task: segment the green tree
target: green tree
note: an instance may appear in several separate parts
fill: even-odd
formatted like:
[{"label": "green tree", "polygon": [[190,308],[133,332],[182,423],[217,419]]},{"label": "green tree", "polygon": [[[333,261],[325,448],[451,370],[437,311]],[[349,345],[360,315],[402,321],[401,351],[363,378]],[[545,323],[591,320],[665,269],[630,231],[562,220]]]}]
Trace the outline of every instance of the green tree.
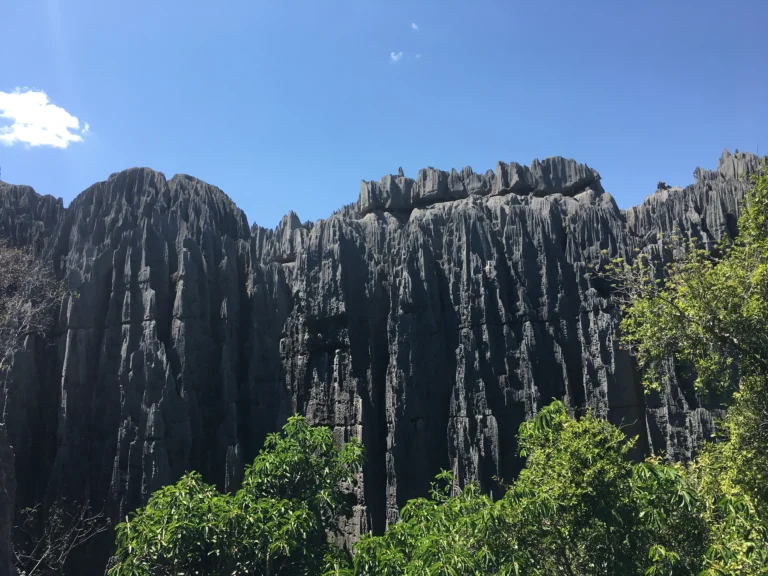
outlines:
[{"label": "green tree", "polygon": [[695,490],[680,467],[652,461],[636,464],[627,457],[632,441],[614,426],[589,414],[577,421],[569,416],[562,402],[553,402],[520,428],[521,454],[528,457],[524,470],[502,499],[494,503],[473,484],[453,494],[451,474],[444,473],[437,479],[447,483],[445,490],[434,487],[430,498],[411,501],[402,509],[401,520],[380,537],[366,536],[357,544],[353,570],[339,574],[399,576],[552,575],[581,576],[593,575],[692,574],[704,552],[708,534],[700,514],[701,506]]},{"label": "green tree", "polygon": [[346,512],[345,486],[353,482],[363,463],[363,446],[354,438],[338,449],[330,429],[310,427],[305,418],[296,416],[289,419],[281,434],[271,434],[253,464],[247,469],[242,487],[234,494],[221,494],[194,472],[186,475],[175,485],[165,487],[153,494],[145,508],[136,512],[116,527],[117,543],[116,561],[110,572],[111,576],[165,576],[255,574],[270,576],[317,575],[338,555],[327,539],[327,533],[336,529],[338,517]]},{"label": "green tree", "polygon": [[754,188],[744,200],[742,214],[738,221],[739,234],[735,241],[723,240],[710,252],[689,240],[682,254],[659,274],[650,260],[642,253],[631,263],[616,261],[608,268],[626,299],[621,327],[623,344],[636,356],[646,375],[645,385],[652,390],[665,387],[665,371],[672,363],[679,372],[690,372],[700,391],[732,392],[727,418],[719,427],[719,441],[706,446],[689,473],[705,504],[703,516],[710,528],[712,542],[702,562],[703,574],[719,575],[742,574],[768,574],[768,542],[766,538],[768,511],[768,174],[753,175]]},{"label": "green tree", "polygon": [[634,353],[645,370],[646,384],[655,389],[663,384],[665,360],[674,358],[681,368],[690,367],[695,374],[697,387],[724,391],[737,378],[741,393],[766,388],[765,377],[768,373],[768,176],[755,177],[755,186],[744,202],[742,215],[738,221],[739,235],[734,243],[724,237],[714,252],[698,247],[693,239],[683,246],[684,254],[666,266],[663,279],[658,279],[655,265],[642,252],[631,264],[619,259],[608,270],[627,297],[621,328],[623,344]]},{"label": "green tree", "polygon": [[530,574],[596,575],[633,574],[685,574],[703,550],[705,542],[705,528],[696,516],[698,501],[695,491],[678,467],[651,461],[635,465],[628,455],[634,441],[613,425],[588,413],[579,420],[570,418],[563,403],[557,401],[542,409],[534,420],[522,424],[520,430],[520,451],[528,458],[525,467],[509,492],[511,523],[517,530],[517,546],[526,553],[525,564]]},{"label": "green tree", "polygon": [[442,472],[432,487],[430,497],[411,500],[402,509],[400,522],[391,526],[382,537],[364,536],[355,548],[354,569],[339,574],[388,576],[455,575],[497,575],[516,574],[514,542],[508,537],[507,520],[503,504],[494,502],[487,496],[482,494],[476,484],[470,484],[456,493],[451,473]]}]

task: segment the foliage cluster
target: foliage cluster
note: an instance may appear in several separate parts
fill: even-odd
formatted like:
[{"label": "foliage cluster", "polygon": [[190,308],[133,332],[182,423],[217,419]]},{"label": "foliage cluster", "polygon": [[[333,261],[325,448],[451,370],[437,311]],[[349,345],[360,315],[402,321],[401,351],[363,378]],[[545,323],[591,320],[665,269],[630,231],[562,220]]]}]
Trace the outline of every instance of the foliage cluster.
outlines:
[{"label": "foliage cluster", "polygon": [[688,470],[688,475],[705,504],[703,517],[709,528],[711,542],[704,561],[705,574],[768,574],[768,544],[766,538],[768,514],[768,174],[753,175],[754,187],[745,199],[738,223],[739,235],[734,241],[726,237],[713,247],[699,246],[693,238],[682,244],[672,237],[679,256],[659,271],[650,257],[640,254],[631,264],[616,260],[608,269],[625,299],[621,339],[643,367],[648,390],[659,390],[668,386],[670,365],[681,378],[692,378],[701,393],[726,393],[731,399],[727,417],[720,425],[718,441],[708,444]]},{"label": "foliage cluster", "polygon": [[321,574],[326,564],[331,564],[338,553],[327,540],[326,533],[336,527],[336,519],[344,513],[347,504],[343,485],[353,483],[363,461],[362,445],[353,438],[338,450],[330,429],[310,427],[305,418],[296,416],[289,419],[281,434],[271,434],[253,464],[246,471],[242,487],[234,494],[221,494],[196,473],[186,474],[177,484],[165,487],[153,494],[146,507],[117,526],[117,561],[110,571],[110,576],[262,574],[266,576],[305,575]]},{"label": "foliage cluster", "polygon": [[[557,401],[544,408],[535,419],[520,426],[520,451],[528,456],[524,471],[498,502],[491,501],[472,484],[455,495],[435,489],[431,498],[412,501],[403,509],[402,520],[381,537],[367,536],[358,544],[352,567],[345,575],[511,575],[654,574],[685,573],[703,552],[707,528],[697,516],[698,497],[679,466],[665,466],[656,462],[632,463],[627,454],[632,444],[619,429],[589,414],[577,421],[569,416],[565,406]],[[450,482],[450,474],[441,478]]]}]

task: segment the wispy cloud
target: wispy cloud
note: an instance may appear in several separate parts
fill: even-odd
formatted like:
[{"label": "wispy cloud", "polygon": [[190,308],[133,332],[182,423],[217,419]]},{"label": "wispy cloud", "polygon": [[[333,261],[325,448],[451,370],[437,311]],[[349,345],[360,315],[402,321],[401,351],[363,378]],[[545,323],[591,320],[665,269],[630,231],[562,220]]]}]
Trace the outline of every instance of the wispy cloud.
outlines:
[{"label": "wispy cloud", "polygon": [[390,59],[394,62],[398,62],[402,59],[403,55],[402,51],[398,52],[391,52],[390,55]]},{"label": "wispy cloud", "polygon": [[10,120],[10,125],[0,125],[0,142],[8,146],[18,143],[33,147],[46,146],[64,149],[74,142],[81,142],[84,135],[90,128],[87,122],[81,128],[79,120],[64,109],[51,103],[44,91],[16,88],[12,93],[0,92],[0,119]]},{"label": "wispy cloud", "polygon": [[417,59],[421,59],[422,55],[420,54],[416,54],[415,57]]},{"label": "wispy cloud", "polygon": [[415,23],[413,23],[412,22],[411,27],[414,31],[418,31],[419,30],[419,26]]}]

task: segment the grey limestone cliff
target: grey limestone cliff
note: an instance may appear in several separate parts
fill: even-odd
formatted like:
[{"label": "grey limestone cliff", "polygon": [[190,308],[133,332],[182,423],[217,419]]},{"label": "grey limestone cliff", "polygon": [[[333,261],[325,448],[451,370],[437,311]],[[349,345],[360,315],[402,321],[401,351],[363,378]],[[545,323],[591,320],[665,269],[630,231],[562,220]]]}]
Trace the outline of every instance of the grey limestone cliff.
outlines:
[{"label": "grey limestone cliff", "polygon": [[616,334],[620,316],[606,285],[591,269],[616,256],[630,258],[636,248],[666,259],[658,234],[676,229],[707,242],[734,232],[738,203],[750,186],[743,174],[757,169],[753,155],[724,153],[717,171],[697,170],[693,186],[656,191],[639,206],[623,212],[603,189],[597,171],[571,160],[551,158],[525,166],[501,163],[489,172],[422,170],[414,180],[400,174],[362,184],[359,200],[324,220],[307,224],[290,212],[275,230],[248,226],[245,216],[221,190],[188,176],[165,177],[148,169],[129,169],[87,189],[64,210],[61,203],[22,187],[0,186],[0,235],[38,244],[74,292],[63,304],[54,343],[29,341],[0,380],[0,413],[16,453],[17,507],[61,497],[103,504],[116,519],[143,504],[154,490],[193,468],[225,490],[234,489],[265,437],[294,412],[306,414],[314,423],[331,426],[339,441],[358,435],[367,447],[367,463],[357,488],[355,514],[343,528],[348,542],[369,529],[380,533],[408,499],[425,494],[439,469],[452,469],[460,483],[476,478],[486,490],[498,489],[494,477],[512,478],[521,465],[516,455],[516,428],[552,398],[563,398],[576,413],[588,407],[640,436],[639,451],[663,451],[676,458],[688,458],[698,441],[711,433],[716,413],[671,371],[665,394],[645,397],[632,359],[618,348]]},{"label": "grey limestone cliff", "polygon": [[51,196],[39,196],[30,186],[13,186],[0,182],[0,239],[10,242],[18,246],[32,246],[39,251],[43,248],[50,234],[64,211],[62,199],[56,199]]}]

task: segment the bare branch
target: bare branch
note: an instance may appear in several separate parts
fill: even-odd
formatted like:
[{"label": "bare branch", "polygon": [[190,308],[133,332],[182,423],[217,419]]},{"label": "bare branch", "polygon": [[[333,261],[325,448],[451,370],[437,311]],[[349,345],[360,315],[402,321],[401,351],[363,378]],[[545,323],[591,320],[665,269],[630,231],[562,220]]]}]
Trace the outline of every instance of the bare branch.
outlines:
[{"label": "bare branch", "polygon": [[55,326],[60,305],[66,293],[64,283],[56,279],[50,262],[36,258],[31,249],[13,247],[6,241],[0,241],[0,370],[6,367],[12,355],[22,348],[26,336],[33,335],[47,338]]},{"label": "bare branch", "polygon": [[111,523],[105,516],[103,511],[94,514],[87,503],[70,507],[62,500],[53,505],[45,518],[41,517],[42,511],[39,505],[22,511],[20,522],[15,528],[17,537],[14,543],[14,555],[17,568],[22,576],[36,576],[49,573],[61,573],[71,553],[99,534],[109,529]]}]

